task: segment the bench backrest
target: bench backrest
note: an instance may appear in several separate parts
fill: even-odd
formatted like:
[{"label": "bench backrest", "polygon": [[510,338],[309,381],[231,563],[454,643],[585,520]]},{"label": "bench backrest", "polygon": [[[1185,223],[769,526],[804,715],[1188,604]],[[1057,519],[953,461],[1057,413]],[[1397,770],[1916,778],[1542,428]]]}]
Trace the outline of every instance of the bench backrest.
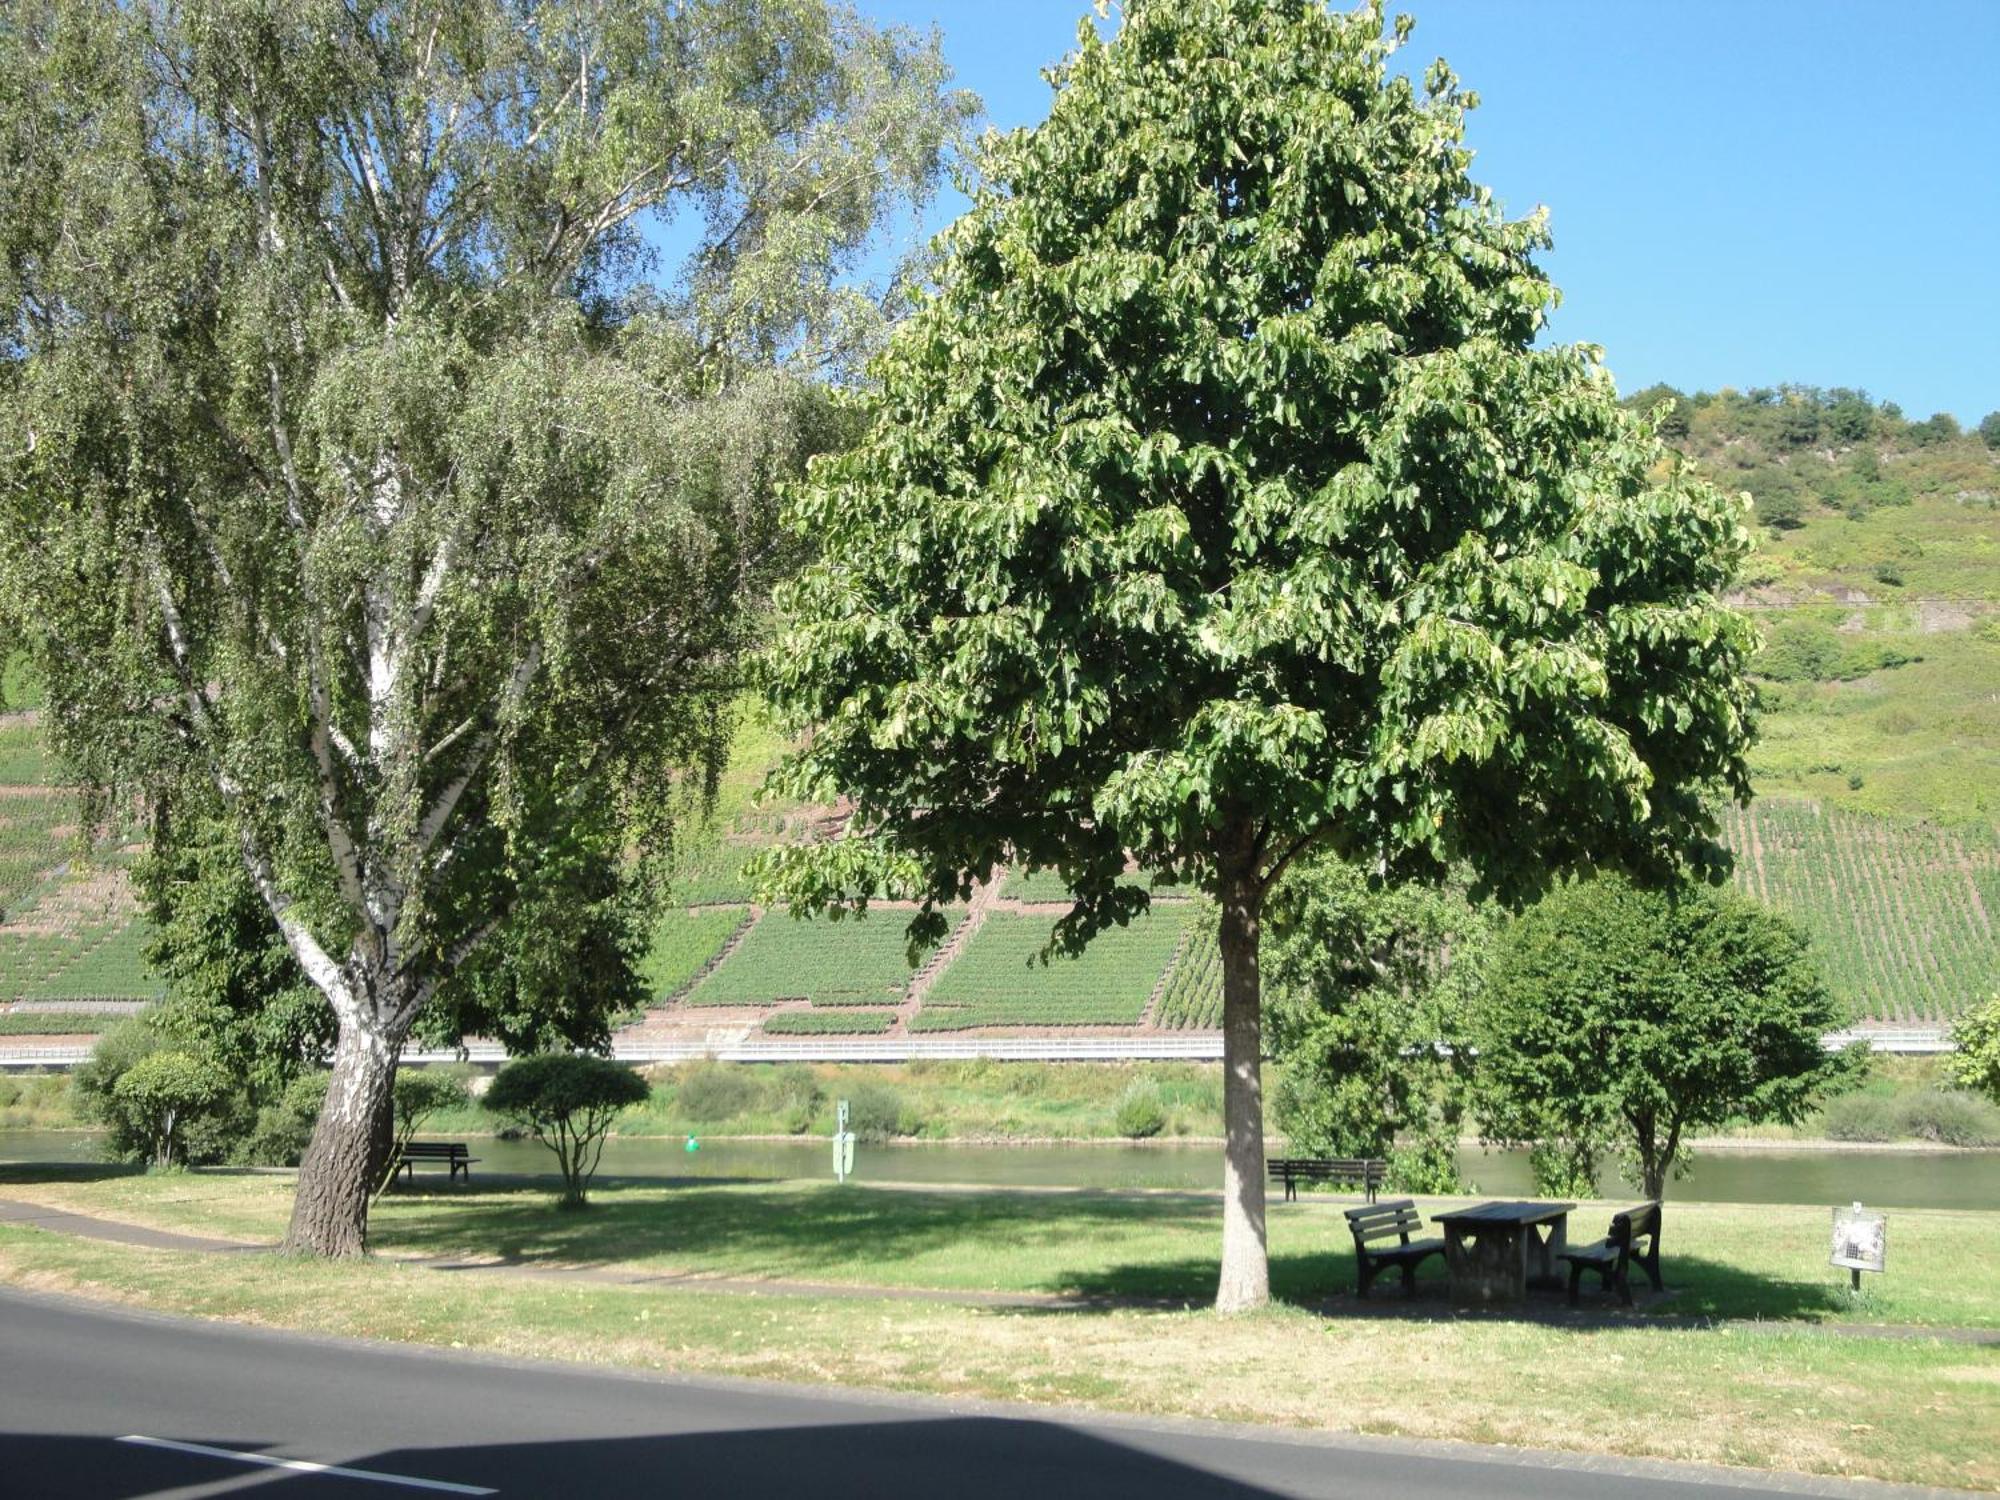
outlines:
[{"label": "bench backrest", "polygon": [[1661,1215],[1661,1204],[1655,1201],[1618,1213],[1613,1218],[1607,1240],[1622,1249],[1629,1251],[1640,1241],[1650,1238],[1657,1247]]},{"label": "bench backrest", "polygon": [[1271,1158],[1266,1162],[1269,1174],[1305,1177],[1324,1177],[1356,1181],[1372,1180],[1380,1182],[1386,1168],[1386,1162],[1380,1159],[1364,1158],[1349,1159],[1301,1158]]},{"label": "bench backrest", "polygon": [[1368,1241],[1394,1237],[1406,1243],[1411,1234],[1422,1230],[1423,1222],[1412,1199],[1386,1200],[1366,1207],[1343,1210],[1357,1245],[1361,1247]]},{"label": "bench backrest", "polygon": [[411,1142],[403,1148],[402,1155],[406,1157],[431,1158],[455,1158],[466,1154],[468,1149],[464,1143],[445,1143]]}]

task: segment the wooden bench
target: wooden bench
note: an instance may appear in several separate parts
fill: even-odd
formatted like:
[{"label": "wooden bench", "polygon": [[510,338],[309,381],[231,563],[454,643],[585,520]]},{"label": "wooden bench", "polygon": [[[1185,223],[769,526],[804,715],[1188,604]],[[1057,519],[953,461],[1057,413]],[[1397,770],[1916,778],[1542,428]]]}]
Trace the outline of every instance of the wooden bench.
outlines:
[{"label": "wooden bench", "polygon": [[406,1179],[414,1181],[414,1167],[420,1162],[439,1162],[447,1167],[449,1180],[457,1180],[462,1176],[469,1183],[469,1165],[480,1159],[469,1157],[467,1146],[461,1142],[411,1142],[404,1147],[397,1161],[395,1170],[403,1174]]},{"label": "wooden bench", "polygon": [[[1384,1268],[1400,1267],[1406,1295],[1414,1295],[1416,1266],[1427,1257],[1446,1253],[1442,1238],[1412,1239],[1411,1234],[1424,1226],[1412,1199],[1398,1199],[1344,1211],[1354,1239],[1357,1268],[1357,1296],[1366,1298],[1373,1280]],[[1378,1248],[1370,1242],[1392,1239],[1396,1242]]]},{"label": "wooden bench", "polygon": [[1645,1272],[1655,1293],[1662,1290],[1659,1237],[1662,1205],[1656,1201],[1615,1214],[1606,1237],[1596,1243],[1562,1249],[1557,1257],[1570,1262],[1569,1299],[1573,1306],[1578,1302],[1582,1275],[1593,1270],[1600,1277],[1600,1289],[1615,1287],[1625,1307],[1633,1306],[1628,1269],[1636,1262]]},{"label": "wooden bench", "polygon": [[1386,1162],[1379,1159],[1272,1158],[1266,1164],[1270,1179],[1283,1182],[1285,1201],[1294,1201],[1297,1196],[1297,1185],[1302,1182],[1326,1182],[1362,1187],[1370,1203],[1374,1202],[1386,1172]]}]

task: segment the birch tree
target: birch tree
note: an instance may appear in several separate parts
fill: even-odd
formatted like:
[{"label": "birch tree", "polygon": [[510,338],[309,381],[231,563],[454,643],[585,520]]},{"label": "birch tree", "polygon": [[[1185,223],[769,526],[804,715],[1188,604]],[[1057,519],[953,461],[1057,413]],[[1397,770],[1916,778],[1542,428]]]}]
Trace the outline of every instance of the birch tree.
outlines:
[{"label": "birch tree", "polygon": [[371,1137],[409,1029],[455,975],[571,874],[579,818],[611,852],[657,853],[720,759],[746,611],[776,554],[771,487],[837,431],[812,378],[845,370],[879,321],[852,274],[884,225],[930,189],[967,104],[949,92],[934,41],[873,29],[828,0],[26,0],[0,16],[0,484],[6,529],[0,591],[44,669],[54,744],[101,797],[212,798],[272,924],[339,1024],[328,1100],[303,1161],[288,1246],[324,1255],[363,1249]]},{"label": "birch tree", "polygon": [[891,892],[922,898],[912,937],[940,935],[943,908],[1004,862],[1059,870],[1077,896],[1052,941],[1069,950],[1146,906],[1133,862],[1216,898],[1224,993],[1226,1167],[1219,1308],[1246,1309],[1267,1299],[1258,936],[1267,893],[1301,853],[1318,847],[1391,880],[1470,870],[1477,893],[1530,891],[1563,866],[1614,864],[1657,870],[1716,862],[1712,800],[1747,793],[1747,628],[1717,601],[1748,545],[1741,511],[1673,461],[1646,420],[1625,414],[1592,349],[1534,344],[1556,294],[1533,257],[1547,242],[1542,218],[1508,219],[1470,177],[1463,121],[1472,100],[1440,63],[1419,84],[1395,74],[1380,6],[1337,17],[1316,0],[1130,0],[1113,40],[1082,26],[1044,124],[993,141],[975,203],[941,242],[935,288],[881,356],[863,443],[817,463],[791,517],[824,551],[784,595],[785,624],[769,664],[772,695],[809,741],[783,775],[794,795],[852,798],[851,836],[773,859],[766,881],[799,909],[847,908]]}]

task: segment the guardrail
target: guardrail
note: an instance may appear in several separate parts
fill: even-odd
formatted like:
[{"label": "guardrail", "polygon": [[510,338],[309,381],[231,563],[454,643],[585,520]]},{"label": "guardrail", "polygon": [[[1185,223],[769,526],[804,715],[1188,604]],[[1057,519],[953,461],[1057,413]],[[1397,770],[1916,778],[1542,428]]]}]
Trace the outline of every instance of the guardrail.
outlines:
[{"label": "guardrail", "polygon": [[1897,1053],[1941,1053],[1953,1050],[1948,1029],[1943,1027],[1923,1027],[1919,1028],[1856,1028],[1830,1033],[1821,1039],[1827,1050],[1838,1050],[1854,1042],[1867,1042],[1873,1051]]},{"label": "guardrail", "polygon": [[[905,1062],[917,1060],[1120,1061],[1219,1061],[1224,1053],[1219,1033],[1180,1033],[1143,1037],[1019,1037],[803,1038],[785,1041],[659,1042],[623,1041],[613,1048],[616,1059],[637,1063],[675,1063],[707,1058],[736,1062]],[[1946,1027],[1858,1029],[1827,1034],[1822,1043],[1831,1051],[1862,1040],[1879,1052],[1940,1053],[1953,1050]],[[89,1058],[90,1045],[69,1044],[41,1047],[0,1047],[0,1068],[69,1068]],[[499,1044],[478,1042],[459,1049],[405,1052],[403,1062],[421,1065],[466,1061],[498,1065],[508,1056]]]}]

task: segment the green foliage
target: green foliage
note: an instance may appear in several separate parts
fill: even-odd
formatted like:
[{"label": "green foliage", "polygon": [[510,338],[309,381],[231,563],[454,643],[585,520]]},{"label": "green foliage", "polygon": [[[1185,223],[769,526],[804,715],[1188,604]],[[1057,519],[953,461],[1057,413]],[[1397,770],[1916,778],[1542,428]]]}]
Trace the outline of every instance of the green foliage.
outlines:
[{"label": "green foliage", "polygon": [[700,910],[675,910],[662,914],[653,925],[651,943],[639,970],[651,1000],[665,1002],[685,989],[749,919],[749,912],[734,907]]},{"label": "green foliage", "polygon": [[974,206],[941,240],[936,285],[878,362],[864,442],[815,466],[790,518],[824,553],[783,595],[785,621],[765,675],[789,727],[816,727],[779,782],[798,797],[856,796],[862,836],[786,852],[761,866],[775,891],[809,909],[898,889],[940,904],[1012,858],[1061,871],[1079,901],[1057,938],[1072,947],[1145,903],[1123,878],[1127,855],[1207,889],[1261,828],[1272,851],[1308,834],[1407,871],[1439,871],[1464,856],[1494,885],[1532,886],[1570,858],[1688,858],[1709,826],[1703,795],[1742,785],[1747,629],[1714,601],[1749,544],[1734,507],[1661,459],[1584,351],[1533,346],[1553,292],[1530,258],[1546,239],[1540,220],[1507,222],[1467,176],[1462,91],[1441,66],[1421,90],[1389,70],[1380,14],[1207,1],[1133,9],[1114,43],[1084,27],[1045,124],[990,141]]},{"label": "green foliage", "polygon": [[154,1166],[166,1167],[185,1163],[188,1146],[183,1133],[203,1117],[219,1110],[230,1094],[230,1080],[214,1063],[179,1050],[159,1049],[138,1058],[118,1076],[109,1097],[135,1140],[142,1144]]},{"label": "green foliage", "polygon": [[1877,672],[1918,662],[1924,658],[1879,640],[1855,641],[1845,638],[1825,624],[1807,617],[1786,618],[1772,632],[1768,641],[1752,662],[1752,670],[1762,677],[1779,682],[1822,682],[1854,680]]},{"label": "green foliage", "polygon": [[1198,1030],[1219,1028],[1222,1008],[1221,967],[1215,911],[1206,902],[1184,919],[1181,947],[1170,970],[1153,1022],[1162,1029]]},{"label": "green foliage", "polygon": [[894,1024],[897,1012],[884,1010],[814,1009],[781,1011],[766,1018],[762,1027],[765,1033],[773,1035],[865,1035],[886,1033]]},{"label": "green foliage", "polygon": [[972,935],[953,963],[936,979],[911,1025],[915,1032],[937,1032],[995,1026],[1128,1025],[1138,1022],[1176,953],[1183,927],[1195,908],[1164,904],[1122,926],[1104,931],[1080,957],[1058,953],[1043,959],[1051,928],[1047,918],[1007,912],[992,912]]},{"label": "green foliage", "polygon": [[2000,910],[2000,846],[1989,831],[1869,817],[1799,800],[1763,797],[1746,809],[1731,809],[1727,823],[1728,840],[1738,855],[1733,878],[1738,890],[1785,914],[1810,936],[1815,957],[1835,995],[1857,1015],[1888,1024],[1927,1024],[1950,1019],[1969,999],[2000,987],[2000,952],[1992,936],[1991,913]]},{"label": "green foliage", "polygon": [[1114,1114],[1114,1123],[1118,1134],[1131,1139],[1144,1139],[1156,1136],[1167,1126],[1168,1112],[1157,1088],[1148,1082],[1134,1082],[1119,1099]]},{"label": "green foliage", "polygon": [[297,1166],[304,1154],[326,1098],[330,1074],[321,1068],[296,1074],[273,1102],[264,1105],[258,1112],[254,1126],[236,1155],[248,1166]]},{"label": "green foliage", "polygon": [[1468,1044],[1468,1013],[1477,990],[1491,920],[1454,891],[1411,887],[1372,888],[1363,873],[1337,858],[1317,857],[1296,864],[1274,898],[1265,952],[1272,1051],[1284,1067],[1272,1102],[1276,1122],[1299,1155],[1389,1158],[1398,1169],[1397,1187],[1409,1191],[1459,1191],[1452,1157],[1469,1104],[1473,1054]]},{"label": "green foliage", "polygon": [[1857,1092],[1832,1100],[1823,1112],[1822,1129],[1831,1139],[1864,1142],[1912,1140],[1962,1147],[2000,1147],[2000,1107],[1977,1093],[1930,1089],[1885,1096]]},{"label": "green foliage", "polygon": [[[775,486],[850,432],[823,378],[850,373],[883,321],[851,273],[884,227],[928,195],[972,102],[947,91],[936,39],[872,27],[825,0],[549,0],[524,19],[506,4],[164,3],[137,8],[26,0],[0,29],[0,135],[14,144],[0,188],[0,531],[37,542],[0,551],[0,621],[27,643],[44,686],[52,746],[88,794],[177,809],[208,799],[287,946],[358,1044],[336,1052],[375,1096],[402,1041],[478,1030],[519,1047],[601,1041],[607,1018],[642,996],[633,970],[674,835],[718,786],[739,682],[730,664],[760,626],[762,589],[788,553],[774,533]],[[326,1222],[300,1222],[295,1244],[357,1249],[369,1186],[339,1169],[359,1153],[327,1152]],[[681,264],[657,268],[645,224],[692,224]]]},{"label": "green foliage", "polygon": [[1848,1017],[1827,991],[1802,933],[1745,898],[1696,887],[1655,892],[1609,876],[1562,886],[1508,926],[1494,949],[1476,1033],[1483,1119],[1488,1137],[1517,1143],[1556,1142],[1559,1158],[1589,1163],[1601,1146],[1613,1146],[1631,1161],[1646,1196],[1659,1197],[1681,1161],[1682,1142],[1691,1133],[1735,1121],[1797,1123],[1818,1100],[1865,1069],[1865,1049],[1829,1055],[1819,1041]]},{"label": "green foliage", "polygon": [[795,921],[778,912],[762,917],[727,960],[696,985],[686,999],[692,1006],[764,1005],[802,998],[823,1006],[878,1006],[899,1000],[913,972],[903,927],[880,916],[843,920]]},{"label": "green foliage", "polygon": [[680,1114],[690,1120],[704,1123],[727,1119],[743,1113],[755,1103],[759,1092],[750,1074],[739,1066],[723,1063],[708,1062],[691,1064],[680,1070],[676,1080],[674,1102]]},{"label": "green foliage", "polygon": [[0,1013],[0,1036],[45,1035],[97,1035],[116,1019],[102,1013],[51,1011],[14,1011]]},{"label": "green foliage", "polygon": [[1961,1087],[1975,1092],[2000,1105],[2000,991],[1994,997],[1960,1017],[1953,1027],[1952,1038],[1956,1049],[1946,1065],[1949,1076]]},{"label": "green foliage", "polygon": [[849,1129],[863,1142],[882,1142],[894,1138],[915,1135],[921,1127],[921,1119],[905,1102],[901,1092],[887,1084],[865,1080],[847,1088],[843,1094],[849,1104]]},{"label": "green foliage", "polygon": [[556,1155],[564,1185],[560,1202],[565,1208],[582,1208],[600,1158],[604,1137],[618,1112],[644,1101],[651,1091],[646,1079],[629,1068],[604,1058],[578,1054],[550,1053],[516,1059],[500,1069],[481,1101],[486,1109],[515,1120]]},{"label": "green foliage", "polygon": [[[230,1095],[227,1074],[207,1060],[178,1049],[150,1011],[117,1023],[101,1035],[89,1059],[72,1072],[72,1093],[79,1115],[105,1130],[104,1151],[110,1159],[164,1165],[209,1163],[224,1160],[251,1123],[242,1101]],[[120,1092],[124,1078],[156,1055],[170,1055],[178,1061],[146,1069],[133,1089]],[[188,1099],[177,1105],[171,1103],[184,1083]],[[219,1088],[211,1097],[209,1085],[219,1080]]]},{"label": "green foliage", "polygon": [[764,1100],[779,1116],[786,1129],[793,1134],[800,1134],[809,1129],[824,1104],[825,1096],[817,1078],[809,1068],[797,1065],[786,1065],[776,1069],[763,1082]]},{"label": "green foliage", "polygon": [[1976,429],[1979,437],[1989,449],[2000,450],[2000,411],[1994,411],[1987,414],[1981,419]]}]

